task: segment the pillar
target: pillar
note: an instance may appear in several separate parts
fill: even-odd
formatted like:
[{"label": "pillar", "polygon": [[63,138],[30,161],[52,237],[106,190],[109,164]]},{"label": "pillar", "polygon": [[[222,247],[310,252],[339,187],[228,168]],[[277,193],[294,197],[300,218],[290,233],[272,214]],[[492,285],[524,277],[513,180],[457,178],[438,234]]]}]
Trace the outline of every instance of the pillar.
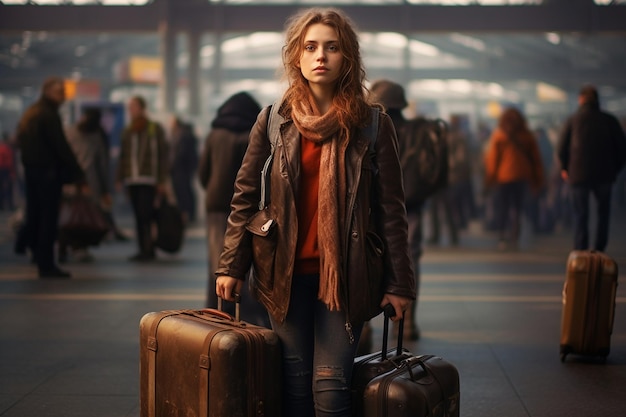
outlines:
[{"label": "pillar", "polygon": [[189,56],[187,73],[188,79],[189,114],[195,116],[200,115],[200,98],[201,88],[199,75],[200,73],[200,58],[201,40],[202,34],[197,31],[188,32],[188,54]]},{"label": "pillar", "polygon": [[162,75],[160,89],[160,95],[161,111],[168,113],[174,113],[176,109],[176,94],[178,78],[177,75],[177,68],[176,33],[170,27],[167,21],[163,21],[159,29],[161,41]]}]

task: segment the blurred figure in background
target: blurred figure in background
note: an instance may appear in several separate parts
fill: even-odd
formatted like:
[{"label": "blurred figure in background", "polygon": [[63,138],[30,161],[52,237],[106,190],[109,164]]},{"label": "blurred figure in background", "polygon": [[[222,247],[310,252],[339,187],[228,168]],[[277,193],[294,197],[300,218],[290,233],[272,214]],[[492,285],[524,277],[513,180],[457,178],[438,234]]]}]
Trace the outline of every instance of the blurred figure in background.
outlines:
[{"label": "blurred figure in background", "polygon": [[[106,154],[105,141],[102,136],[103,132],[100,124],[101,112],[98,108],[85,108],[77,124],[68,128],[66,133],[69,144],[85,174],[85,178],[90,190],[89,196],[99,207],[111,207],[111,197],[108,180],[109,176],[108,159]],[[73,255],[78,262],[88,262],[93,260],[93,256],[88,252],[88,247],[79,244],[72,246]],[[68,257],[67,246],[69,242],[59,241],[59,261],[66,261]]]},{"label": "blurred figure in background", "polygon": [[[578,99],[579,109],[566,123],[562,131],[558,146],[558,154],[561,165],[563,179],[570,183],[574,215],[574,249],[579,250],[593,249],[604,252],[608,242],[612,185],[626,161],[626,138],[618,120],[613,116],[601,110],[597,90],[592,86],[585,86],[580,91]],[[594,245],[590,247],[588,226],[589,212],[589,197],[591,193],[597,201],[598,220]]]},{"label": "blurred figure in background", "polygon": [[13,199],[13,185],[15,178],[16,171],[15,168],[15,156],[14,151],[9,142],[9,134],[3,131],[0,141],[0,210],[14,211],[15,207]]},{"label": "blurred figure in background", "polygon": [[499,249],[506,249],[509,244],[516,248],[519,242],[521,216],[525,194],[529,185],[533,193],[538,194],[542,188],[544,179],[542,162],[536,141],[524,117],[520,111],[514,108],[509,108],[504,110],[499,118],[497,127],[490,138],[485,157],[485,166],[486,186],[494,188],[495,197],[498,201],[496,218],[498,222],[499,238]]},{"label": "blurred figure in background", "polygon": [[[219,108],[204,145],[198,171],[199,180],[206,193],[205,201],[208,255],[208,281],[206,307],[216,308],[217,302],[215,273],[223,247],[227,221],[230,211],[230,205],[233,195],[235,180],[248,145],[249,133],[256,120],[261,108],[255,99],[247,92],[240,92],[228,98]],[[269,320],[264,308],[257,303],[247,291],[247,287],[244,284],[242,301],[245,305],[241,314],[246,316],[246,321],[253,322],[269,327]]]},{"label": "blurred figure in background", "polygon": [[[114,206],[112,197],[109,204],[103,206],[103,213],[110,227],[110,229],[114,239],[118,241],[128,241],[129,239],[116,224],[113,211]],[[104,116],[101,111],[101,122],[99,126],[100,131],[100,135],[104,149],[104,153],[106,161],[107,175],[107,184],[110,184],[111,180],[111,160],[110,155],[111,149],[110,136],[106,129],[103,126],[103,122]],[[113,188],[109,186],[108,188]]]},{"label": "blurred figure in background", "polygon": [[466,228],[470,218],[473,217],[473,190],[471,172],[471,164],[468,146],[468,138],[466,133],[463,129],[460,116],[454,114],[450,119],[449,128],[447,136],[448,150],[448,186],[433,195],[429,202],[430,206],[432,229],[432,234],[427,243],[439,245],[441,236],[440,214],[442,210],[450,237],[451,245],[457,245],[459,240],[459,230]]},{"label": "blurred figure in background", "polygon": [[[421,335],[417,320],[417,308],[420,284],[420,261],[423,250],[423,223],[422,212],[426,198],[420,201],[406,202],[406,206],[408,225],[408,234],[410,255],[412,260],[416,290],[416,299],[412,303],[406,314],[404,322],[404,336],[406,340],[418,340]],[[411,122],[404,117],[402,111],[408,104],[403,86],[388,80],[377,80],[370,88],[373,100],[383,105],[387,113],[390,117],[396,130],[399,144],[399,156],[401,161],[405,160],[405,163],[415,163],[415,159],[409,160],[403,158],[412,140],[411,135],[417,133],[410,126]],[[411,180],[405,176],[403,179],[406,198],[408,188],[418,188],[417,179]],[[362,330],[365,336],[368,332],[367,327]]]},{"label": "blurred figure in background", "polygon": [[174,193],[179,207],[183,213],[186,222],[194,222],[196,219],[196,199],[193,187],[193,178],[195,177],[198,164],[198,140],[191,124],[183,122],[180,118],[177,117],[172,120],[171,132],[172,136],[170,147],[170,174]]},{"label": "blurred figure in background", "polygon": [[542,188],[539,194],[527,193],[526,209],[534,231],[537,234],[547,234],[553,232],[556,224],[556,219],[554,205],[552,199],[552,194],[554,163],[554,152],[553,147],[544,128],[539,127],[533,131],[538,145],[544,176],[544,183],[546,186]]},{"label": "blurred figure in background", "polygon": [[64,79],[57,77],[51,77],[44,82],[40,99],[26,110],[19,123],[17,136],[26,178],[26,204],[27,210],[25,226],[25,244],[30,247],[38,267],[40,278],[69,278],[70,274],[58,268],[54,258],[54,244],[57,238],[59,210],[63,184],[76,183],[84,184],[84,174],[66,140],[59,111],[65,100]]},{"label": "blurred figure in background", "polygon": [[145,99],[140,96],[133,96],[128,103],[128,111],[132,122],[122,133],[120,153],[117,172],[117,188],[124,184],[130,198],[134,213],[138,246],[139,252],[130,258],[131,261],[143,262],[155,259],[156,254],[152,234],[152,226],[155,214],[155,200],[165,194],[165,185],[169,172],[169,166],[167,156],[167,145],[164,131],[161,125],[151,120],[147,116]]}]

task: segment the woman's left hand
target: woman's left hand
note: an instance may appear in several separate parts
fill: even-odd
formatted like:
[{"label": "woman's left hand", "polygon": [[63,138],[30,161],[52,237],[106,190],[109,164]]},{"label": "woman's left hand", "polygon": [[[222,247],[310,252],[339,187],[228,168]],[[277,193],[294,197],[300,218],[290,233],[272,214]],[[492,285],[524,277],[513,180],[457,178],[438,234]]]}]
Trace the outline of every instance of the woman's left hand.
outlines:
[{"label": "woman's left hand", "polygon": [[383,298],[381,303],[381,307],[391,304],[395,308],[396,315],[390,318],[393,321],[399,321],[403,316],[403,312],[408,308],[410,304],[413,300],[410,298],[389,293],[386,293]]}]

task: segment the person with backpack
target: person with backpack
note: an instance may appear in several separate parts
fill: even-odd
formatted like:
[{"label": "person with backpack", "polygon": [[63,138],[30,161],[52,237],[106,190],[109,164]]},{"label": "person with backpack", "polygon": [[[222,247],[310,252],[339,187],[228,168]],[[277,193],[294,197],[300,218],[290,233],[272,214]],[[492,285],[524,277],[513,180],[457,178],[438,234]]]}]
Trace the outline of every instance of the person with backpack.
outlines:
[{"label": "person with backpack", "polygon": [[349,19],[340,10],[315,8],[302,11],[289,20],[283,50],[283,63],[289,87],[279,101],[261,111],[251,132],[248,147],[236,180],[223,250],[217,271],[216,294],[224,299],[235,300],[234,293],[240,293],[250,266],[254,267],[253,288],[257,298],[268,309],[273,329],[282,344],[284,415],[303,417],[324,416],[349,417],[353,415],[351,385],[354,356],[363,323],[382,312],[382,307],[391,304],[396,312],[391,320],[398,321],[416,294],[408,246],[407,223],[395,132],[390,118],[370,102],[364,84],[365,75],[357,36]]},{"label": "person with backpack", "polygon": [[496,210],[497,225],[499,233],[498,249],[505,250],[509,245],[515,248],[519,243],[521,216],[528,185],[536,196],[544,185],[543,167],[537,141],[527,125],[526,119],[518,109],[512,107],[504,110],[499,118],[497,127],[490,137],[485,156],[485,180],[487,189],[493,189],[497,203]]},{"label": "person with backpack", "polygon": [[[211,128],[205,140],[198,169],[198,179],[205,192],[205,214],[207,245],[208,281],[205,308],[218,308],[218,301],[216,293],[216,277],[214,272],[218,265],[224,242],[224,237],[230,211],[236,177],[247,149],[250,132],[256,121],[261,108],[255,98],[247,92],[241,91],[227,98],[220,106],[215,117],[211,123]],[[240,319],[264,327],[270,327],[269,318],[264,308],[249,295],[248,286],[242,286]],[[222,307],[227,313],[236,314],[232,305],[226,305]]]},{"label": "person with backpack", "polygon": [[[409,231],[409,245],[417,291],[419,296],[420,269],[419,264],[422,253],[423,234],[422,213],[425,201],[438,190],[445,188],[447,182],[448,160],[445,128],[441,123],[423,118],[418,118],[411,120],[406,120],[402,112],[407,105],[404,88],[397,83],[387,80],[379,80],[372,84],[370,90],[377,102],[383,105],[387,113],[391,117],[398,136],[400,160],[401,164]],[[417,298],[411,305],[410,312],[405,319],[404,336],[409,340],[419,340],[420,332],[417,322]]]},{"label": "person with backpack", "polygon": [[167,146],[164,130],[161,125],[149,119],[146,113],[146,100],[140,96],[133,96],[128,103],[128,109],[131,119],[131,123],[122,133],[120,153],[117,172],[117,189],[125,186],[132,204],[135,220],[139,252],[130,258],[131,261],[141,262],[150,261],[155,258],[155,247],[152,236],[152,226],[155,216],[154,204],[157,197],[165,195],[165,185],[169,170],[167,155]]}]

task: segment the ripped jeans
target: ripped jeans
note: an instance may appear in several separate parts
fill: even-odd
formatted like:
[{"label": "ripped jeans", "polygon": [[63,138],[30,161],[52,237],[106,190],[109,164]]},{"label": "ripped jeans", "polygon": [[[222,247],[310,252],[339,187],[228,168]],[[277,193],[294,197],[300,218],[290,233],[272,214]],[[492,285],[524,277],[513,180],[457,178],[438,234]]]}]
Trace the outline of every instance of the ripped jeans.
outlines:
[{"label": "ripped jeans", "polygon": [[284,417],[352,417],[352,401],[350,387],[354,357],[363,323],[352,323],[355,342],[350,344],[348,334],[345,329],[345,311],[331,311],[317,298],[319,282],[319,275],[298,275],[293,277],[290,305],[286,320],[282,323],[278,323],[272,319],[272,327],[280,339],[283,347],[284,396]]}]

